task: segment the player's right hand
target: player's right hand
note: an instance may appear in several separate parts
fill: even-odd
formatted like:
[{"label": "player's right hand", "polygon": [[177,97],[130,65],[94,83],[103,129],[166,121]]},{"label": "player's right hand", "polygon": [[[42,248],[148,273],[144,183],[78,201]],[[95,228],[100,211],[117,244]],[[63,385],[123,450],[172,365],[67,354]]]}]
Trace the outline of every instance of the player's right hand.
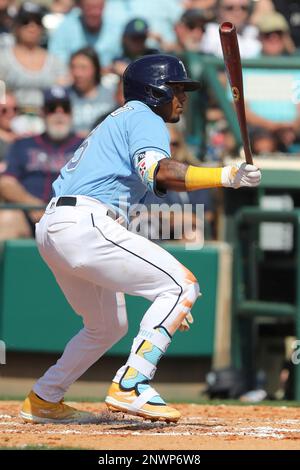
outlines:
[{"label": "player's right hand", "polygon": [[222,186],[226,187],[230,187],[236,189],[242,187],[254,187],[258,186],[261,180],[261,172],[256,166],[248,164],[244,162],[245,163],[233,165],[229,165],[222,168]]}]

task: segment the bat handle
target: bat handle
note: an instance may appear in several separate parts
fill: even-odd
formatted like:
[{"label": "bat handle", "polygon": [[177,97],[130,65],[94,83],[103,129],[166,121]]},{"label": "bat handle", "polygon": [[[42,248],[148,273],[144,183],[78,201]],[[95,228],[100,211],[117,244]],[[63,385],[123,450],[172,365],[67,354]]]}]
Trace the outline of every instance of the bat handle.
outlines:
[{"label": "bat handle", "polygon": [[244,146],[245,158],[247,164],[253,165],[253,158],[252,153],[250,147],[251,146]]}]

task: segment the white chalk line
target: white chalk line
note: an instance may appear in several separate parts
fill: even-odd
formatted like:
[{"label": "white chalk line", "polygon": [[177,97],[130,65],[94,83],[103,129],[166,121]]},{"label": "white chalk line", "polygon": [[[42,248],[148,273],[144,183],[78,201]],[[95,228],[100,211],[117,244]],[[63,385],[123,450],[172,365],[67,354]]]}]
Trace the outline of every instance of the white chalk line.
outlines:
[{"label": "white chalk line", "polygon": [[32,425],[29,425],[31,429],[19,429],[24,426],[22,423],[11,423],[7,422],[6,425],[13,425],[15,429],[4,429],[4,434],[28,434],[32,434],[62,435],[100,436],[111,435],[117,436],[120,435],[143,436],[212,436],[216,437],[221,436],[232,436],[247,437],[262,438],[285,439],[285,433],[291,434],[300,434],[300,429],[288,428],[278,428],[263,426],[254,428],[252,427],[246,427],[230,430],[224,430],[223,426],[217,426],[209,431],[205,429],[200,429],[196,431],[156,431],[152,430],[146,431],[115,430],[83,431],[85,430],[68,429],[42,430],[32,429]]},{"label": "white chalk line", "polygon": [[[103,417],[99,418],[98,425],[116,426],[117,425],[130,425],[133,430],[94,430],[84,431],[84,427],[81,429],[69,429],[41,430],[41,425],[37,428],[31,424],[27,425],[23,423],[10,421],[16,419],[16,416],[5,414],[0,415],[0,426],[3,426],[3,430],[4,434],[39,434],[56,435],[107,436],[129,435],[136,436],[212,436],[216,437],[221,436],[232,436],[262,438],[284,439],[286,433],[291,434],[296,434],[297,439],[300,432],[300,420],[296,419],[278,419],[274,421],[270,417],[263,420],[273,425],[277,425],[280,427],[269,426],[239,427],[235,430],[233,425],[242,423],[249,418],[228,419],[224,418],[191,416],[182,419],[176,426],[177,431],[165,431],[164,428],[170,426],[165,423],[147,423],[148,430],[134,430],[134,428],[141,425],[142,421],[136,422],[130,419],[124,420],[107,420],[105,421]],[[188,425],[194,422],[202,422],[203,426],[213,425],[212,429],[201,428],[197,430],[187,431],[179,431],[180,426]],[[293,425],[299,425],[299,428],[295,428],[281,427],[288,424]],[[262,421],[261,417],[251,421]],[[227,421],[224,425],[218,424]],[[155,431],[156,428],[161,428],[161,430]],[[234,422],[230,425],[228,421]],[[67,425],[72,427],[72,424]]]},{"label": "white chalk line", "polygon": [[[191,432],[187,431],[181,432],[158,432],[150,431],[152,432],[140,431],[103,431],[83,432],[76,430],[46,431],[37,434],[58,435],[69,435],[92,436],[118,436],[122,435],[131,436],[153,436],[168,437],[175,436],[173,437],[196,436],[211,436],[215,437],[222,436],[235,436],[244,437],[265,438],[284,439],[285,436],[276,432],[276,429],[273,429],[273,432],[258,432],[251,430],[251,431],[243,429],[239,431],[205,431]],[[5,434],[28,434],[28,432],[24,430],[10,429],[5,430]]]},{"label": "white chalk line", "polygon": [[[241,418],[243,417],[235,418],[226,417],[222,418],[215,417],[193,416],[180,418],[180,422],[175,426],[180,426],[181,423],[189,424],[194,421],[196,422],[209,423],[215,423],[222,422],[226,421],[226,426],[231,420],[234,424],[241,423],[250,418]],[[142,420],[136,421],[139,417],[134,417],[131,419],[111,419],[108,414],[106,418],[99,414],[99,421],[95,424],[105,424],[110,425],[125,424],[129,424],[133,426],[139,426]],[[280,419],[264,418],[263,421],[273,424],[281,425],[285,424],[287,425],[291,424],[300,425],[300,419]],[[10,419],[12,420],[18,417],[15,415],[0,414],[0,426],[4,423],[1,419]],[[171,425],[166,423],[160,422],[155,423],[148,423],[149,425],[151,424],[155,426],[169,426]],[[251,422],[261,422],[262,418],[251,417]]]}]

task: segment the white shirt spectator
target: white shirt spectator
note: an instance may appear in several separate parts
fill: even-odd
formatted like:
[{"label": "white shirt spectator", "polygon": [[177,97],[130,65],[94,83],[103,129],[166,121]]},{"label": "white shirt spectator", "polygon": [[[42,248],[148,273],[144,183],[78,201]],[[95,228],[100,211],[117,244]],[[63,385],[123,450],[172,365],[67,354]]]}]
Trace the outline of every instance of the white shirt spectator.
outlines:
[{"label": "white shirt spectator", "polygon": [[[238,32],[238,39],[241,57],[245,59],[256,57],[259,55],[261,48],[261,44],[258,38],[258,32],[256,27],[252,25],[248,25],[243,28],[242,34]],[[218,57],[223,57],[219,34],[219,25],[216,23],[209,23],[206,25],[206,29],[201,45],[201,50],[205,53],[212,54]]]}]

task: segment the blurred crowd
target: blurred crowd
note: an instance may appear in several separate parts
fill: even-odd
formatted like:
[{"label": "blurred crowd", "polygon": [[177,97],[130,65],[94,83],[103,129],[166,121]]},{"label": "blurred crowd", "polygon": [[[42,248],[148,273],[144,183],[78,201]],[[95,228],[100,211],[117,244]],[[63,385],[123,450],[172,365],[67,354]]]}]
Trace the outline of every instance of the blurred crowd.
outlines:
[{"label": "blurred crowd", "polygon": [[[0,200],[39,206],[47,202],[51,195],[51,185],[60,168],[91,130],[111,112],[123,104],[121,75],[131,61],[143,55],[161,52],[180,54],[188,52],[198,53],[199,57],[212,56],[221,57],[218,25],[225,20],[236,24],[242,59],[283,56],[300,56],[300,3],[293,0],[82,0],[61,0],[33,2],[16,2],[12,0],[0,0],[0,79],[2,84],[0,92]],[[277,152],[293,153],[300,151],[300,109],[297,102],[289,103],[288,112],[283,113],[281,101],[276,112],[256,103],[247,102],[247,115],[254,154],[271,154]],[[207,133],[206,160],[215,160],[236,152],[235,141],[222,112],[217,106],[213,97],[208,97],[209,103],[206,117],[209,123]],[[0,210],[0,239],[28,236],[33,233],[34,224],[40,215],[39,211],[21,212]],[[182,151],[173,151],[174,157],[200,164],[200,151],[187,145],[185,139],[185,122],[179,127],[170,128],[171,138]],[[208,222],[213,223],[213,194],[203,194]]]}]

